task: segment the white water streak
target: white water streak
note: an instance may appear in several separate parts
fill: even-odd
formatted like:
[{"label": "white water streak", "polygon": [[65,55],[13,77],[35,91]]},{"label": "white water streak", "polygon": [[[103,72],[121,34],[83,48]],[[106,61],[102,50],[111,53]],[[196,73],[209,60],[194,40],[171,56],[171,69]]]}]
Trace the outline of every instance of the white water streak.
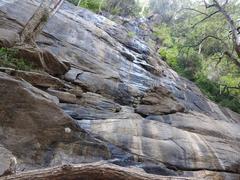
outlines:
[{"label": "white water streak", "polygon": [[14,3],[19,0],[0,0],[0,7],[5,5],[8,4]]}]

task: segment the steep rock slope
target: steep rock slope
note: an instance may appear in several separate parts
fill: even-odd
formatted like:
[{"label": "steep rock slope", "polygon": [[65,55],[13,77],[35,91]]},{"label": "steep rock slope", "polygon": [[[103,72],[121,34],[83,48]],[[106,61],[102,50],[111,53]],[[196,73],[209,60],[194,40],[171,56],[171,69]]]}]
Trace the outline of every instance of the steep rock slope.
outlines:
[{"label": "steep rock slope", "polygon": [[[36,163],[41,167],[64,163],[64,162],[75,163],[94,161],[101,159],[112,159],[111,162],[122,166],[137,166],[150,173],[180,176],[200,176],[238,179],[240,172],[240,115],[219,106],[208,100],[193,83],[179,76],[165,64],[145,42],[137,37],[130,37],[127,28],[84,9],[77,8],[65,1],[59,10],[48,22],[40,36],[37,37],[37,43],[40,48],[47,50],[56,57],[61,64],[65,64],[71,68],[62,75],[51,73],[59,76],[53,77],[49,75],[23,72],[17,72],[7,69],[2,69],[0,92],[14,98],[9,100],[1,96],[0,113],[1,121],[12,119],[8,126],[0,126],[10,132],[17,133],[15,122],[19,122],[18,117],[23,120],[26,126],[31,129],[32,126],[39,127],[39,131],[30,130],[27,136],[36,136],[36,140],[32,139],[26,140],[27,143],[38,141],[42,148],[40,154],[35,150],[28,154],[18,151],[23,147],[28,148],[22,143],[13,148],[11,144],[15,144],[14,134],[8,138],[6,133],[1,130],[0,143],[4,153],[15,156],[21,160],[20,164],[24,167],[30,162],[32,168],[36,168]],[[2,31],[11,30],[15,34],[20,33],[24,26],[37,8],[39,4],[37,0],[14,0],[8,1],[0,0],[0,27]],[[55,102],[54,111],[45,107],[41,109],[41,101],[33,98],[32,92],[28,95],[29,101],[21,101],[21,97],[15,95],[26,89],[23,80],[44,91],[45,96],[53,95],[58,100],[52,100],[51,105]],[[69,130],[63,131],[68,126],[64,120],[71,121],[71,129],[74,129],[74,135],[65,139],[64,134]],[[38,114],[40,119],[35,119],[35,115],[29,116],[29,120],[23,118],[30,109]],[[18,41],[17,38],[12,40],[13,35],[1,37],[1,41]],[[59,121],[40,115],[45,113],[55,117]],[[22,107],[17,105],[19,102],[29,108],[26,112]],[[15,115],[4,113],[10,111],[15,111],[21,113]],[[51,132],[44,134],[48,130],[44,125],[46,120]],[[37,102],[34,109],[30,105],[32,101]],[[80,130],[83,135],[76,135]],[[87,160],[78,156],[91,158]],[[51,148],[51,156],[47,156]],[[6,91],[14,87],[13,91]],[[6,155],[2,157],[7,161]],[[71,116],[75,121],[70,118],[66,114]],[[59,107],[67,113],[62,112]],[[46,143],[44,137],[48,138]],[[74,145],[65,145],[69,143]]]},{"label": "steep rock slope", "polygon": [[[79,129],[72,119],[65,114],[62,110],[58,108],[55,102],[57,99],[50,95],[40,90],[33,87],[26,82],[22,82],[11,77],[3,73],[0,73],[0,89],[1,97],[0,106],[1,118],[0,120],[1,124],[0,128],[1,146],[12,152],[12,154],[7,152],[1,151],[1,156],[5,154],[5,157],[9,157],[8,160],[13,156],[17,157],[18,160],[23,168],[39,167],[44,166],[47,164],[56,164],[60,161],[64,162],[64,158],[73,158],[76,160],[86,160],[92,152],[96,158],[95,160],[101,160],[102,157],[106,159],[110,157],[110,154],[107,147],[102,144]],[[8,162],[4,166],[8,167],[10,162]],[[90,157],[88,161],[91,161],[91,157]]]}]

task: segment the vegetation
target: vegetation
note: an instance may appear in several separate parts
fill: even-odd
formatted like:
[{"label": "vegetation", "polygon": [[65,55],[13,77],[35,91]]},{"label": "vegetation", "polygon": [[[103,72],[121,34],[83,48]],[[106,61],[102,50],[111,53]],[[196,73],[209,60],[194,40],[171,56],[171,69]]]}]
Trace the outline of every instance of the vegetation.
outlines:
[{"label": "vegetation", "polygon": [[[164,60],[175,70],[181,75],[196,83],[204,93],[212,100],[237,112],[240,112],[240,19],[239,15],[240,1],[232,0],[184,0],[180,1],[176,0],[149,0],[149,5],[147,9],[144,2],[144,8],[140,8],[139,0],[67,0],[77,5],[89,9],[97,13],[103,12],[124,16],[137,16],[140,14],[146,14],[143,12],[148,12],[148,16],[158,14],[158,19],[153,29],[153,33],[157,39],[157,47],[159,47],[159,53]],[[132,38],[136,35],[133,32],[129,32],[127,37]]]},{"label": "vegetation", "polygon": [[[95,12],[101,12],[101,11],[124,16],[137,16],[143,12],[148,12],[147,16],[158,15],[157,21],[153,29],[153,33],[157,39],[157,47],[159,47],[159,53],[164,60],[175,70],[181,75],[196,83],[202,91],[205,94],[212,100],[237,112],[240,112],[240,22],[239,12],[240,6],[240,2],[233,0],[224,1],[220,0],[184,0],[180,1],[176,0],[149,0],[149,6],[141,9],[138,0],[70,0],[73,3],[89,9]],[[127,37],[132,38],[136,35],[133,32],[129,32]]]},{"label": "vegetation", "polygon": [[105,0],[100,1],[102,0],[67,0],[77,6],[78,5],[85,8],[92,10],[92,11],[97,13],[97,11],[98,13],[100,9],[101,11],[101,7],[104,2],[105,4]]},{"label": "vegetation", "polygon": [[[163,19],[158,25],[154,27],[154,34],[159,38],[160,46],[159,53],[167,62],[167,63],[181,75],[195,82],[206,95],[212,100],[237,112],[240,112],[240,57],[238,57],[238,45],[237,39],[240,33],[240,32],[234,33],[235,30],[239,31],[237,24],[239,16],[238,16],[240,5],[237,1],[226,1],[225,3],[221,3],[216,0],[209,1],[209,4],[204,1],[204,3],[193,3],[189,0],[188,3],[175,4],[175,11],[165,11],[173,2],[178,3],[177,1],[171,0],[168,5],[158,7],[156,3],[153,10],[156,14],[158,8],[160,12],[161,17],[168,17]],[[166,7],[162,12],[161,7]],[[230,23],[228,18],[231,18]]]},{"label": "vegetation", "polygon": [[129,16],[136,16],[139,14],[140,10],[139,4],[134,0],[67,0],[70,2],[74,4],[90,10],[96,13],[99,13],[103,11],[114,15]]},{"label": "vegetation", "polygon": [[129,31],[128,34],[129,39],[130,38],[134,38],[136,36],[135,32]]},{"label": "vegetation", "polygon": [[32,69],[32,65],[27,61],[25,59],[19,58],[17,56],[17,50],[15,49],[0,48],[0,66],[2,67],[6,67],[13,68],[19,70],[30,71]]}]

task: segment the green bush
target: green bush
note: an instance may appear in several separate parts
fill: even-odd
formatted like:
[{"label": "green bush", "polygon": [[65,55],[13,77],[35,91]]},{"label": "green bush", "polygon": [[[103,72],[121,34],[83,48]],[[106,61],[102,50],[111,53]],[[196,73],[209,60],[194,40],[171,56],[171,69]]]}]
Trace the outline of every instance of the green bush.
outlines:
[{"label": "green bush", "polygon": [[13,69],[28,71],[32,69],[32,64],[29,63],[29,62],[22,58],[18,58],[17,55],[17,50],[15,49],[0,48],[0,66],[4,67],[15,68]]},{"label": "green bush", "polygon": [[130,38],[134,38],[136,36],[135,32],[133,32],[129,31],[128,34],[129,39]]},{"label": "green bush", "polygon": [[79,1],[80,0],[66,0],[69,2],[77,6],[77,5]]},{"label": "green bush", "polygon": [[171,35],[171,30],[167,25],[163,24],[161,26],[157,26],[153,27],[153,33],[154,35],[162,40],[162,46],[166,47],[170,47],[174,45],[173,39]]},{"label": "green bush", "polygon": [[175,47],[167,48],[163,47],[159,49],[159,53],[163,59],[167,61],[166,62],[174,69],[177,69],[179,67],[177,59],[178,55],[178,49]]},{"label": "green bush", "polygon": [[228,64],[221,64],[222,69],[221,78],[216,81],[209,80],[208,75],[211,73],[206,70],[206,67],[209,67],[208,59],[211,63],[217,58],[214,56],[209,56],[212,52],[219,53],[219,49],[216,44],[212,42],[208,44],[208,48],[203,48],[201,53],[199,53],[199,49],[195,49],[191,47],[184,48],[184,41],[178,38],[173,34],[173,30],[165,24],[159,26],[155,26],[153,34],[161,40],[159,52],[160,56],[167,62],[169,66],[173,69],[179,74],[196,83],[196,84],[207,97],[213,101],[223,106],[231,109],[236,112],[240,112],[240,94],[239,90],[231,89],[227,92],[223,92],[221,88],[220,83],[233,87],[237,87],[240,82],[240,74],[239,70],[233,67]]},{"label": "green bush", "polygon": [[221,102],[220,100],[219,104],[225,107],[227,107],[236,112],[240,113],[240,103],[239,99],[236,99],[238,98],[232,96],[232,97],[230,96],[226,96],[228,97],[222,97]]},{"label": "green bush", "polygon": [[80,4],[81,7],[92,10],[94,12],[98,12],[99,11],[101,7],[100,8],[101,4],[101,0],[82,0]]},{"label": "green bush", "polygon": [[[107,12],[114,15],[120,15],[125,16],[129,15],[134,16],[138,16],[141,9],[139,6],[139,4],[134,0],[81,0],[80,5],[82,7],[90,10],[96,13],[100,12],[101,11]],[[79,1],[80,0],[67,0],[70,2],[74,4],[74,5],[78,5]]]},{"label": "green bush", "polygon": [[[90,10],[94,12],[99,12],[99,11],[106,1],[104,0],[103,1],[99,0],[81,0],[80,5],[82,7]],[[79,1],[80,0],[67,0],[70,2],[74,4],[74,5],[78,5]]]},{"label": "green bush", "polygon": [[196,79],[196,83],[203,93],[208,96],[208,98],[214,101],[222,106],[227,107],[236,112],[240,113],[240,101],[238,97],[233,94],[232,94],[231,90],[228,92],[221,92],[221,86],[217,83],[210,80],[206,77],[202,75],[199,75]]}]

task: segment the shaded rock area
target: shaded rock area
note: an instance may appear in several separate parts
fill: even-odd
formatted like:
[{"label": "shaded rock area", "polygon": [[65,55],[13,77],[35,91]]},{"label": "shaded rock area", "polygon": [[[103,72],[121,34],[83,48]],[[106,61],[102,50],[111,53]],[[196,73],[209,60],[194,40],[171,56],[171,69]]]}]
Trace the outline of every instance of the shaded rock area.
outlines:
[{"label": "shaded rock area", "polygon": [[29,48],[18,48],[18,55],[22,58],[26,59],[27,60],[32,64],[33,64],[35,68],[41,69],[44,70],[50,74],[53,75],[57,76],[64,75],[69,69],[68,65],[64,64],[65,63],[60,60],[60,57],[57,57],[50,52],[45,49],[41,50],[34,48],[35,49]]},{"label": "shaded rock area", "polygon": [[42,72],[29,72],[25,71],[15,70],[11,68],[1,68],[0,66],[0,71],[3,72],[7,73],[8,75],[16,77],[17,79],[21,79],[26,81],[33,85],[34,86],[41,88],[61,88],[65,87],[65,85],[61,80],[46,73]]},{"label": "shaded rock area", "polygon": [[[51,161],[55,161],[69,155],[73,156],[75,153],[74,160],[77,161],[82,162],[83,160],[92,162],[93,157],[89,156],[94,150],[95,159],[110,158],[107,146],[97,140],[86,134],[83,130],[79,129],[75,122],[62,111],[54,102],[54,97],[40,90],[35,88],[29,84],[15,79],[5,74],[1,73],[0,80],[0,92],[1,96],[0,107],[1,116],[0,114],[1,127],[0,132],[1,144],[9,151],[18,158],[19,165],[23,164],[26,166],[31,166],[35,167],[40,166],[48,166]],[[66,155],[64,155],[66,147],[68,147]]]},{"label": "shaded rock area", "polygon": [[11,163],[10,160],[10,159],[14,157],[11,152],[3,147],[2,146],[1,144],[0,149],[0,160],[1,158],[0,165],[0,173],[1,175],[5,173],[9,168]]},{"label": "shaded rock area", "polygon": [[136,109],[136,112],[145,116],[153,114],[157,115],[168,114],[179,112],[183,112],[185,107],[175,100],[175,98],[170,94],[172,93],[165,88],[160,86],[159,87],[155,87],[145,94],[140,103]]},{"label": "shaded rock area", "polygon": [[11,30],[1,29],[0,27],[0,46],[3,47],[10,47],[14,46],[17,41],[19,41],[19,37],[18,33],[15,32]]},{"label": "shaded rock area", "polygon": [[[99,161],[105,159],[107,164],[111,163],[130,168],[130,171],[140,170],[147,173],[168,176],[195,178],[236,179],[240,179],[240,115],[228,109],[219,106],[207,99],[193,83],[179,76],[155,53],[154,47],[149,46],[144,40],[148,40],[148,33],[145,38],[129,37],[128,33],[134,25],[120,25],[102,16],[93,13],[87,10],[75,7],[65,1],[55,15],[49,19],[41,34],[37,38],[38,51],[45,54],[39,59],[39,52],[22,49],[18,55],[35,64],[42,70],[37,72],[28,72],[5,68],[0,68],[0,174],[6,171],[9,167],[11,157],[15,157],[17,161],[17,171],[24,171],[46,167],[72,163],[74,164]],[[18,40],[18,36],[39,5],[39,1],[35,0],[10,1],[0,0],[0,31],[6,32],[10,29],[8,37],[0,35],[0,45],[4,47],[12,46]]]}]

